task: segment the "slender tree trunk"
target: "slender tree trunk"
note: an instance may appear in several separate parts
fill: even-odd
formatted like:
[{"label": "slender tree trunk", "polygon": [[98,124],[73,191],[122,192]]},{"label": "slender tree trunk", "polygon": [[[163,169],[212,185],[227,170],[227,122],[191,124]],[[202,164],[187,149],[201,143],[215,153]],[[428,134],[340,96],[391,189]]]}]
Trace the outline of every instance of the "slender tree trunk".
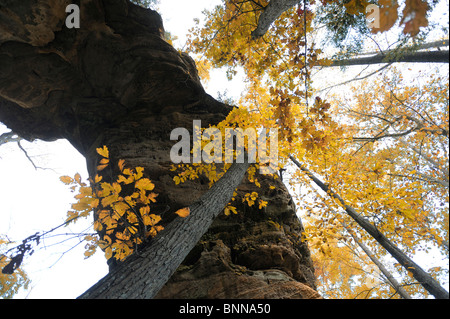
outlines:
[{"label": "slender tree trunk", "polygon": [[368,57],[363,57],[351,59],[341,60],[334,60],[330,66],[344,66],[365,65],[387,63],[399,62],[406,63],[449,63],[449,51],[447,50],[445,51],[419,51],[395,55],[396,54],[388,55],[390,54],[380,55],[380,54]]},{"label": "slender tree trunk", "polygon": [[358,245],[366,254],[379,269],[391,285],[399,294],[403,299],[411,299],[411,297],[406,291],[398,282],[386,268],[383,264],[361,240],[356,236],[352,230],[350,230],[344,223],[344,227],[347,231],[353,238]]},{"label": "slender tree trunk", "polygon": [[80,298],[142,298],[149,299],[155,296],[207,230],[213,221],[231,199],[235,188],[239,185],[247,170],[248,164],[239,164],[235,163],[219,181],[195,203],[190,206],[190,214],[186,219],[178,218],[171,222],[167,228],[157,236],[141,254],[131,256],[125,264],[121,265],[84,293]]},{"label": "slender tree trunk", "polygon": [[359,225],[365,230],[403,266],[407,271],[411,273],[414,277],[427,291],[438,299],[449,299],[449,294],[438,282],[411,259],[407,256],[395,245],[387,238],[374,226],[362,216],[358,214],[354,208],[346,204],[343,199],[309,171],[309,170],[299,163],[294,157],[290,156],[290,158],[295,165],[304,172],[319,187],[330,196],[339,201],[344,208],[347,214]]}]

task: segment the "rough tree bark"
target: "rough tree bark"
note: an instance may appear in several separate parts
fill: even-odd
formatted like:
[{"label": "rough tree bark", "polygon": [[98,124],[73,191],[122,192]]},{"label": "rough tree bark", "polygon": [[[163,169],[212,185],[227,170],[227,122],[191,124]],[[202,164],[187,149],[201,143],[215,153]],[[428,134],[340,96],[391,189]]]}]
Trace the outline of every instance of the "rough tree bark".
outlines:
[{"label": "rough tree bark", "polygon": [[[208,226],[228,195],[214,205],[201,205],[214,197],[197,202],[208,189],[208,183],[202,178],[197,182],[190,181],[178,187],[173,182],[174,172],[170,171],[170,150],[174,142],[170,140],[170,132],[177,127],[191,128],[194,119],[201,120],[204,127],[216,124],[225,118],[231,107],[215,100],[205,92],[200,82],[194,62],[188,55],[178,52],[164,40],[164,31],[161,18],[155,11],[141,8],[125,0],[86,0],[79,2],[81,15],[80,29],[65,27],[66,6],[74,1],[64,0],[30,0],[16,1],[0,0],[0,120],[22,138],[29,140],[39,139],[49,141],[65,138],[86,158],[89,175],[95,176],[98,158],[95,149],[107,145],[112,164],[123,158],[129,167],[143,166],[146,177],[151,179],[159,196],[151,211],[156,214],[162,214],[166,229],[162,236],[141,249],[139,256],[129,257],[83,297],[124,297],[147,298],[155,295],[162,283],[175,269]],[[303,229],[284,184],[275,180],[276,190],[270,190],[268,181],[259,189],[248,183],[241,186],[240,195],[249,191],[256,191],[264,195],[269,202],[267,209],[246,209],[241,203],[238,216],[226,217],[221,215],[213,224],[214,232],[205,234],[167,288],[162,289],[160,298],[194,297],[291,298],[320,298],[315,290],[313,268],[306,243],[300,240]],[[143,273],[151,276],[159,271],[152,268],[146,257],[162,256],[161,261],[169,255],[164,251],[169,246],[176,250],[175,258],[163,262],[165,276],[156,284],[153,279],[140,280]],[[182,220],[173,213],[178,209],[193,205],[200,205],[191,219],[208,220],[195,230],[197,236],[186,236],[196,225],[187,225],[190,219]],[[182,295],[177,287],[186,284],[193,286],[207,280],[201,295]],[[214,275],[225,279],[220,287],[215,286],[216,278],[210,275],[214,267]],[[187,241],[180,246],[171,246],[179,236]],[[226,191],[230,192],[240,177],[235,176]],[[196,277],[200,268],[209,270]],[[218,258],[209,258],[219,251]],[[265,262],[254,262],[256,257]],[[113,179],[117,171],[111,171]],[[273,218],[270,223],[264,218]],[[261,175],[261,181],[268,179]]]}]

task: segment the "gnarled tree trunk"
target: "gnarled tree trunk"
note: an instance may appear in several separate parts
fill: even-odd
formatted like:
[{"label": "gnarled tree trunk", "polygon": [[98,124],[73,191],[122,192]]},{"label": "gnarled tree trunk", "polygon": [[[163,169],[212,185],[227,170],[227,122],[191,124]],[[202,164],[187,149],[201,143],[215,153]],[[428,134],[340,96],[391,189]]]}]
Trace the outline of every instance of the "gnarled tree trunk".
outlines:
[{"label": "gnarled tree trunk", "polygon": [[[241,298],[288,298],[316,298],[313,268],[306,243],[301,241],[302,227],[285,186],[278,181],[270,182],[277,187],[271,191],[267,176],[259,178],[265,181],[260,189],[247,183],[240,187],[240,192],[257,191],[269,200],[269,206],[263,210],[238,207],[239,215],[230,217],[220,216],[198,243],[198,238],[204,233],[228,200],[244,174],[246,165],[234,165],[227,177],[207,194],[208,186],[202,179],[179,186],[174,185],[169,154],[174,142],[170,140],[170,132],[177,127],[191,128],[193,119],[200,119],[205,127],[219,123],[232,108],[215,100],[205,92],[199,80],[194,62],[187,54],[181,54],[165,41],[161,17],[154,11],[141,8],[125,0],[87,0],[80,3],[81,20],[79,29],[70,29],[65,26],[67,0],[27,0],[16,2],[0,0],[0,120],[21,137],[29,140],[40,139],[48,141],[65,138],[86,157],[89,174],[95,176],[98,158],[95,149],[104,145],[108,147],[112,164],[123,158],[129,167],[143,166],[146,177],[151,179],[159,196],[151,212],[164,215],[166,229],[135,255],[128,258],[82,296],[86,298],[152,298],[184,259],[184,263],[157,296],[161,298]],[[178,208],[190,206],[192,213],[189,218],[181,219],[173,214]],[[201,291],[189,289],[195,286],[203,286]],[[111,178],[119,173],[113,170]],[[167,267],[163,271],[155,267]]]}]

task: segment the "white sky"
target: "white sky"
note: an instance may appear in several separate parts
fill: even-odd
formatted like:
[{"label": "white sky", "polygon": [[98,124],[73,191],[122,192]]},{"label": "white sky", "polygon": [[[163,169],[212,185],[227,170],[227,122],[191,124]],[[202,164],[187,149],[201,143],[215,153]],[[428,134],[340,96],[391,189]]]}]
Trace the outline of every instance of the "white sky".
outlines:
[{"label": "white sky", "polygon": [[[0,147],[0,234],[7,234],[11,240],[20,241],[36,232],[48,230],[62,223],[73,199],[73,195],[64,184],[59,181],[59,177],[63,175],[73,176],[77,171],[83,178],[87,178],[85,160],[66,140],[49,143],[38,141],[33,143],[21,142],[38,165],[51,169],[35,170],[14,142]],[[70,249],[78,241],[74,240],[51,247],[52,239],[40,244],[34,255],[25,259],[24,268],[32,281],[30,290],[18,294],[15,298],[75,298],[108,273],[106,262],[101,251],[84,261],[84,243],[67,252],[60,260],[61,253]],[[180,39],[174,43],[176,47],[181,47],[185,40],[185,32],[194,25],[193,18],[202,18],[201,10],[210,9],[221,2],[217,0],[162,0],[158,11],[162,14],[165,29]],[[211,80],[206,87],[207,92],[214,96],[226,89],[230,97],[238,97],[242,89],[238,79],[231,84],[222,72],[213,72],[211,76]],[[90,221],[86,220],[84,224],[80,221],[75,228],[64,228],[62,232],[82,231]],[[0,134],[8,130],[4,126],[0,125]],[[63,239],[58,236],[55,240]]]}]

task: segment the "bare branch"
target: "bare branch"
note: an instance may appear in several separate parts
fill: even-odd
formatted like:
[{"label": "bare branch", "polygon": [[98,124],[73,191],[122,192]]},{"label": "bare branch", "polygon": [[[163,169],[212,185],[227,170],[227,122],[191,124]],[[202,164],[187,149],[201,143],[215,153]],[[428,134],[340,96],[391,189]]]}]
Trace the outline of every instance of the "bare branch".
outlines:
[{"label": "bare branch", "polygon": [[0,146],[9,142],[17,142],[23,139],[18,136],[18,135],[11,131],[11,132],[4,133],[1,135],[0,136]]}]

